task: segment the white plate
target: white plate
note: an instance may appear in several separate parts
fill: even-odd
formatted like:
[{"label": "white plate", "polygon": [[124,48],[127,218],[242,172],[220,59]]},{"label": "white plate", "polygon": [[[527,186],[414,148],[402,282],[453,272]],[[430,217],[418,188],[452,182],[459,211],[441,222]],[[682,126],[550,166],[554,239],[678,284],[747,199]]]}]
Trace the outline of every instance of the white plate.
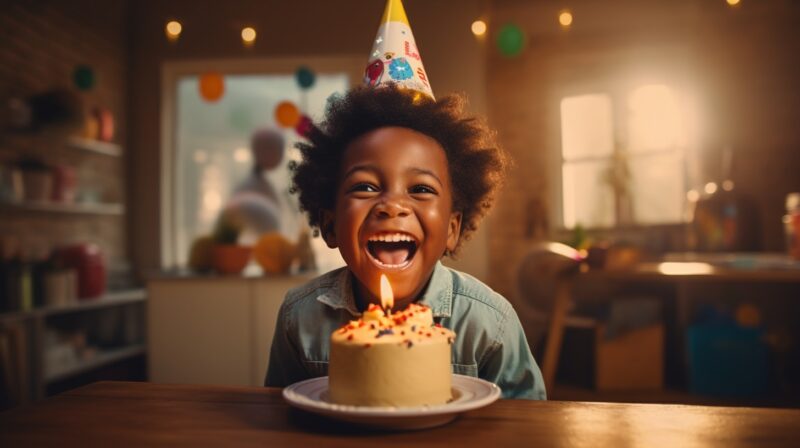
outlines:
[{"label": "white plate", "polygon": [[335,404],[328,401],[328,377],[320,377],[295,383],[283,389],[283,397],[291,405],[304,410],[340,420],[377,428],[402,430],[430,428],[450,422],[460,413],[486,406],[497,400],[502,392],[497,385],[478,378],[453,374],[451,385],[454,399],[443,405],[411,407],[372,407]]}]

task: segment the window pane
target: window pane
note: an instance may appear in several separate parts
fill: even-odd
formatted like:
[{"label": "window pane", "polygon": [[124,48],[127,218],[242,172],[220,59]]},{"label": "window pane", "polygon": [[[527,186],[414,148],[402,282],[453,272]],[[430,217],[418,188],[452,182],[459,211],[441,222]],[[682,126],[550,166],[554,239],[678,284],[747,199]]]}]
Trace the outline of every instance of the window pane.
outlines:
[{"label": "window pane", "polygon": [[603,157],[612,155],[614,144],[611,98],[605,94],[594,94],[564,98],[561,103],[562,153],[564,160],[572,160],[585,157]]},{"label": "window pane", "polygon": [[[349,84],[347,74],[317,74],[314,86],[306,92],[301,91],[293,75],[225,75],[225,93],[221,99],[213,103],[205,102],[198,93],[198,76],[183,77],[178,84],[176,138],[176,232],[175,237],[178,263],[185,264],[191,242],[196,237],[210,233],[219,213],[226,204],[235,188],[252,174],[253,163],[250,147],[250,134],[262,127],[277,127],[274,116],[275,106],[282,101],[290,101],[315,120],[322,117],[328,96],[336,92],[344,92]],[[296,240],[302,219],[294,196],[289,194],[290,182],[289,161],[299,159],[299,152],[293,147],[299,137],[293,129],[282,131],[286,141],[284,157],[280,165],[264,174],[279,198],[280,218],[280,231],[292,241]],[[324,269],[334,265],[341,265],[338,252],[329,249],[316,237],[312,242],[320,269]],[[245,242],[254,241],[258,234],[245,234]],[[258,214],[255,206],[245,212]]]},{"label": "window pane", "polygon": [[686,130],[683,120],[686,111],[683,111],[673,90],[663,85],[648,85],[639,88],[633,92],[629,98],[628,144],[631,152],[644,152],[668,149],[685,146],[686,141]]},{"label": "window pane", "polygon": [[578,224],[588,227],[609,227],[615,223],[614,214],[614,201],[612,189],[606,179],[609,165],[609,161],[587,161],[583,162],[568,162],[563,165],[563,211],[565,227],[570,228]]},{"label": "window pane", "polygon": [[674,153],[634,156],[629,160],[631,172],[631,188],[633,204],[633,213],[635,222],[639,224],[657,224],[681,222],[683,214],[685,193],[683,161],[682,157]]}]

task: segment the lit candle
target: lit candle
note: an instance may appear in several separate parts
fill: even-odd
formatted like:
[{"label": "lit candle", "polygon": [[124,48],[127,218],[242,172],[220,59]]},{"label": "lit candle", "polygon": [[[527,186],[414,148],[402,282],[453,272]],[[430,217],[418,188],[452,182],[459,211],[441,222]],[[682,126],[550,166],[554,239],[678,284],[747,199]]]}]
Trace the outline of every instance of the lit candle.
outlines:
[{"label": "lit candle", "polygon": [[382,308],[385,310],[387,317],[391,315],[391,310],[393,306],[394,302],[393,293],[388,279],[385,274],[381,274],[380,284],[381,294],[381,300]]}]

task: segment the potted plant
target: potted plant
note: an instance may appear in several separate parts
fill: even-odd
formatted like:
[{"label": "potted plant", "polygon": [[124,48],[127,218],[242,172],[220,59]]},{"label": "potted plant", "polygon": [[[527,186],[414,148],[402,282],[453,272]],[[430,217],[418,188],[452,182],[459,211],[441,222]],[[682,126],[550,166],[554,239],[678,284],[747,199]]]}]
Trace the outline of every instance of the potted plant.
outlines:
[{"label": "potted plant", "polygon": [[218,273],[228,275],[240,274],[249,262],[252,250],[251,246],[246,246],[238,244],[238,239],[243,226],[229,214],[224,211],[220,215],[215,226],[213,234],[214,243],[213,256],[213,264],[214,268]]}]

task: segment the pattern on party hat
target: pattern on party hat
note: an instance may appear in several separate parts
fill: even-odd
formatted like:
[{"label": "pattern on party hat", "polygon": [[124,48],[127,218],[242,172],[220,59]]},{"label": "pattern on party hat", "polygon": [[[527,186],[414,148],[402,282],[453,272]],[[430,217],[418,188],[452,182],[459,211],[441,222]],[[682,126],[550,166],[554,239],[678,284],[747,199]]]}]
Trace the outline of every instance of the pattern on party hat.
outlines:
[{"label": "pattern on party hat", "polygon": [[369,86],[376,87],[389,83],[393,83],[401,87],[417,91],[434,99],[434,97],[401,0],[387,0],[383,17],[374,42],[368,65],[365,70],[364,83]]}]

